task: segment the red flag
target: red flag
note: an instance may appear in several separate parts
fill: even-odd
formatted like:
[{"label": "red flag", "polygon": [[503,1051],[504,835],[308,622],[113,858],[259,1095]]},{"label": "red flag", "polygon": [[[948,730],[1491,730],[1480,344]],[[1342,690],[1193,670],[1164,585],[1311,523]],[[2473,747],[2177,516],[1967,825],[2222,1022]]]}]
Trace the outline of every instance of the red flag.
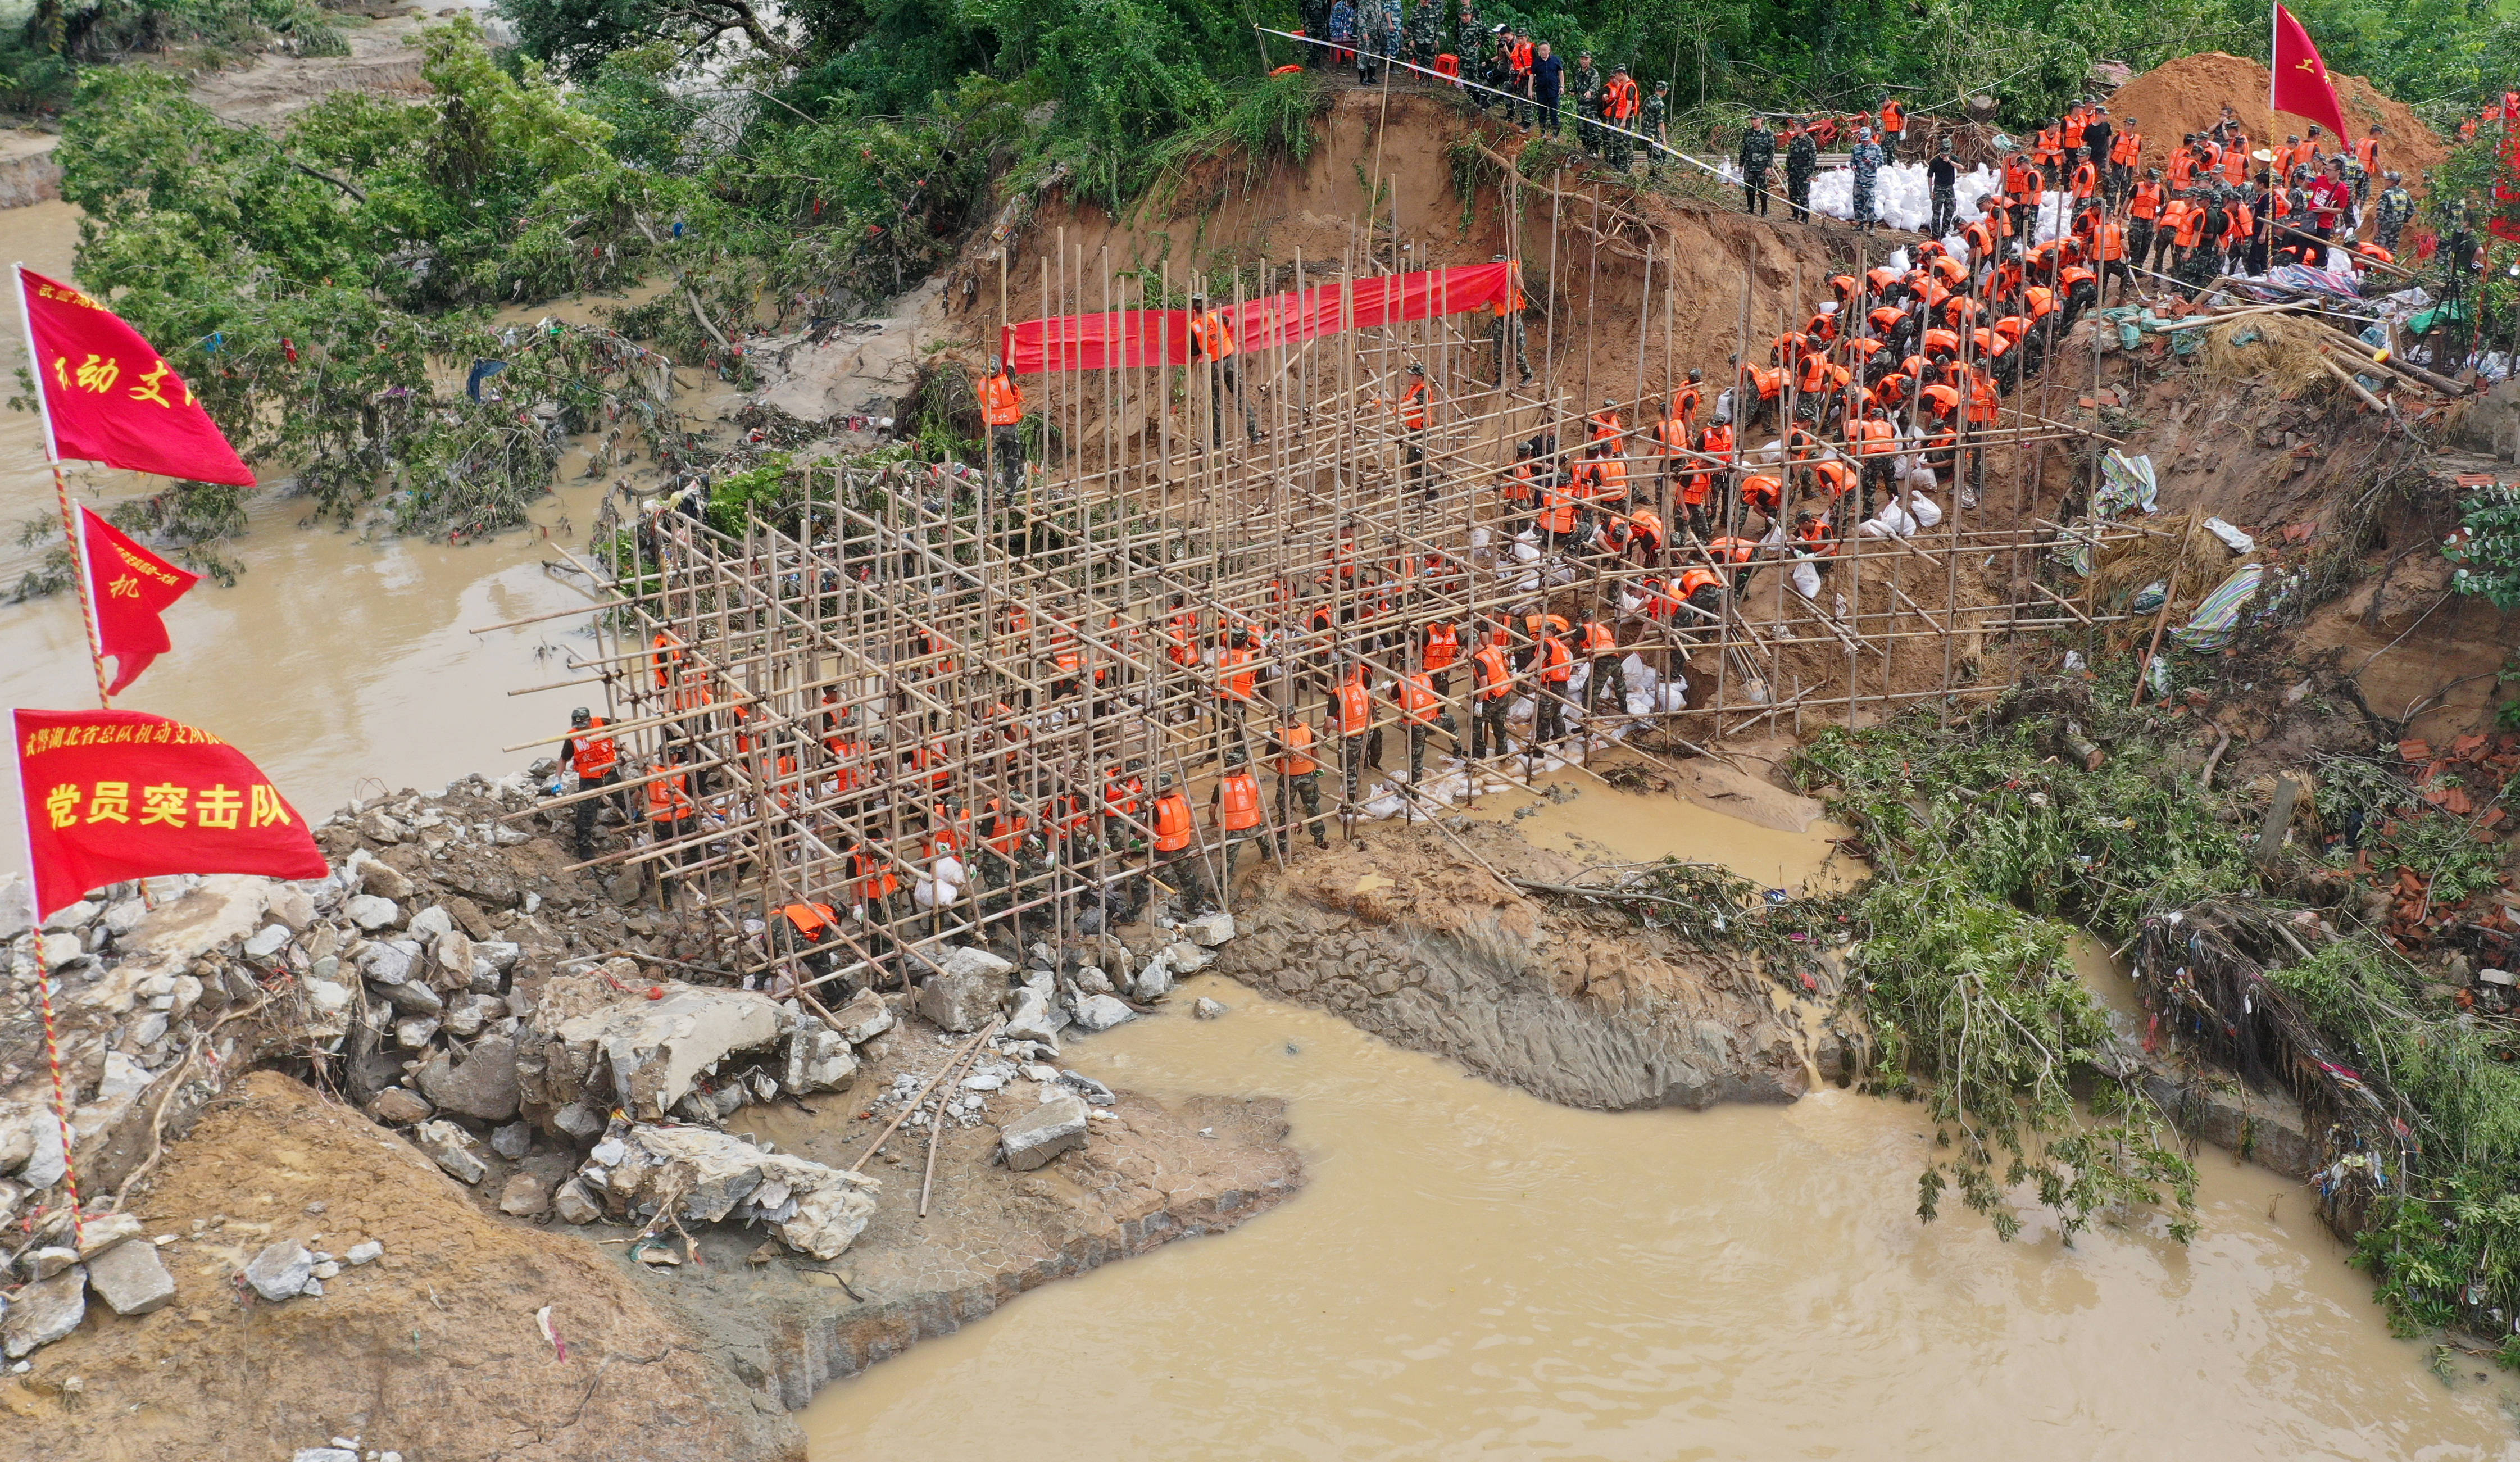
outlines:
[{"label": "red flag", "polygon": [[176,873],[237,873],[294,879],[321,878],[330,871],[305,823],[248,758],[213,735],[155,715],[123,710],[62,711],[16,709],[14,736],[38,920],[80,899],[90,890],[129,879]]},{"label": "red flag", "polygon": [[118,696],[171,643],[160,617],[163,611],[198,582],[198,576],[164,562],[82,504],[77,508],[79,561],[88,584],[87,597],[101,654],[116,657],[117,674],[106,694]]},{"label": "red flag", "polygon": [[[1296,344],[1328,335],[1493,307],[1508,291],[1508,264],[1492,263],[1361,279],[1343,288],[1332,284],[1298,294],[1289,292],[1221,308],[1240,352],[1253,352]],[[1025,321],[1003,328],[999,352],[1009,371],[1019,374],[1189,363],[1189,311],[1132,311]]]},{"label": "red flag", "polygon": [[37,388],[54,460],[74,459],[189,480],[250,486],[256,481],[182,380],[130,325],[76,289],[19,267],[19,290]]},{"label": "red flag", "polygon": [[2279,3],[2273,9],[2273,35],[2270,110],[2293,114],[2330,128],[2341,148],[2350,144],[2351,135],[2322,58],[2301,23]]}]

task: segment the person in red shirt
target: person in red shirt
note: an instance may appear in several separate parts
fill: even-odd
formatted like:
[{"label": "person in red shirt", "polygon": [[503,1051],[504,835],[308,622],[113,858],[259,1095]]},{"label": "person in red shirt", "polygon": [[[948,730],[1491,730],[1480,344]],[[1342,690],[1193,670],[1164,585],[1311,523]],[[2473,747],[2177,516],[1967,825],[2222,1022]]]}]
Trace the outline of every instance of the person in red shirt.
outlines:
[{"label": "person in red shirt", "polygon": [[2327,170],[2313,181],[2310,187],[2311,231],[2322,241],[2332,241],[2342,217],[2353,206],[2352,189],[2345,176],[2344,164],[2342,159],[2329,159]]}]

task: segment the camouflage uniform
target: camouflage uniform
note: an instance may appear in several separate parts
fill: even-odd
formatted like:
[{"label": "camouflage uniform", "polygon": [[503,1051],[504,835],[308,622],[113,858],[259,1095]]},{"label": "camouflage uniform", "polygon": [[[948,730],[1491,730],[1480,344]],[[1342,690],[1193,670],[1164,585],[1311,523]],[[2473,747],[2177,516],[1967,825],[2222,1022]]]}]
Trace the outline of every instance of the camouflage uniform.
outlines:
[{"label": "camouflage uniform", "polygon": [[1440,47],[1441,12],[1437,7],[1436,0],[1418,0],[1408,16],[1405,58],[1413,64],[1430,68]]},{"label": "camouflage uniform", "polygon": [[1796,222],[1810,222],[1809,201],[1812,179],[1818,167],[1819,152],[1817,141],[1807,129],[1797,133],[1788,146],[1785,167],[1789,215]]},{"label": "camouflage uniform", "polygon": [[1877,172],[1884,160],[1880,145],[1869,141],[1859,141],[1852,149],[1850,157],[1853,178],[1853,198],[1852,210],[1855,222],[1861,225],[1870,225],[1876,221],[1875,189]]},{"label": "camouflage uniform", "polygon": [[2376,241],[2381,249],[2396,253],[2403,228],[2414,215],[2415,204],[2409,193],[2400,184],[2393,184],[2380,194],[2375,212]]},{"label": "camouflage uniform", "polygon": [[1488,46],[1489,36],[1480,23],[1474,0],[1462,0],[1455,17],[1450,45],[1451,51],[1460,61],[1464,76],[1475,78],[1478,60]]},{"label": "camouflage uniform", "polygon": [[1745,195],[1745,211],[1766,214],[1768,210],[1769,179],[1775,157],[1775,134],[1762,127],[1751,127],[1744,132],[1737,159],[1740,167]]},{"label": "camouflage uniform", "polygon": [[[1658,86],[1654,93],[1645,101],[1640,113],[1636,131],[1657,143],[1667,143],[1666,130],[1669,111],[1665,90]],[[1657,182],[1662,154],[1658,149],[1649,146],[1645,151],[1647,180]]]},{"label": "camouflage uniform", "polygon": [[1588,155],[1597,151],[1601,140],[1596,121],[1602,77],[1596,66],[1584,65],[1570,71],[1567,88],[1576,97],[1577,137],[1582,150]]}]

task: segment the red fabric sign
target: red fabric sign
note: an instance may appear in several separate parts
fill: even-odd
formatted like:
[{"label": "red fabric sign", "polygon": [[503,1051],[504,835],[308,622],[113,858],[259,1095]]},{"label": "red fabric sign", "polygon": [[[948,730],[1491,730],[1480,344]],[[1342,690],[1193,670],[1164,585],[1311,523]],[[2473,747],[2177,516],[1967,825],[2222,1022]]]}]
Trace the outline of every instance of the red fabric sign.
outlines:
[{"label": "red fabric sign", "polygon": [[60,711],[16,709],[14,735],[38,921],[109,883],[173,873],[255,874],[288,879],[320,878],[330,871],[305,823],[249,759],[215,736],[153,714],[117,710]]},{"label": "red fabric sign", "polygon": [[256,481],[185,384],[135,330],[82,292],[20,267],[19,282],[35,376],[56,459],[73,459],[202,481],[252,486]]},{"label": "red fabric sign", "polygon": [[2302,116],[2331,129],[2341,149],[2351,143],[2351,135],[2322,59],[2303,25],[2279,3],[2273,11],[2273,38],[2270,109]]},{"label": "red fabric sign", "polygon": [[[1240,352],[1271,349],[1343,332],[1491,307],[1507,293],[1509,264],[1492,263],[1364,279],[1275,296],[1221,309]],[[1001,353],[1009,370],[1019,374],[1189,363],[1188,311],[1131,311],[1022,322],[1003,331]]]},{"label": "red fabric sign", "polygon": [[88,579],[88,601],[94,615],[101,654],[116,658],[117,673],[107,694],[119,695],[158,657],[172,646],[160,617],[163,611],[198,582],[198,576],[164,562],[81,504],[77,510],[79,561]]}]

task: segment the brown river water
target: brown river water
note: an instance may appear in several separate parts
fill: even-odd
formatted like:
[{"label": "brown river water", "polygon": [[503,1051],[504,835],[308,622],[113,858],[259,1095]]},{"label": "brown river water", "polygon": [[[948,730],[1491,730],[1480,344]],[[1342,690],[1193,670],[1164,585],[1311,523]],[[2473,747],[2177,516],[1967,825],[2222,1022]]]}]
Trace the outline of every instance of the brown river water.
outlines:
[{"label": "brown river water", "polygon": [[[1914,1109],[1830,1091],[1790,1107],[1605,1115],[1557,1108],[1364,1035],[1337,1020],[1204,978],[1192,985],[1235,1007],[1223,1022],[1150,1019],[1080,1044],[1075,1064],[1107,1081],[1158,1093],[1238,1091],[1284,1096],[1311,1179],[1301,1196],[1230,1235],[1183,1243],[1034,1293],[987,1319],[826,1391],[806,1415],[815,1462],[863,1457],[1911,1457],[2520,1458],[2504,1388],[2462,1359],[2448,1385],[2427,1369],[2423,1347],[2391,1339],[2367,1288],[2292,1184],[2204,1152],[2203,1234],[2185,1251],[2145,1227],[2089,1233],[2069,1250],[2040,1228],[2008,1247],[1965,1215],[1919,1226],[1912,1209],[1924,1133]],[[273,493],[255,501],[238,588],[199,587],[168,616],[175,646],[119,703],[205,726],[249,751],[302,808],[523,763],[500,749],[562,727],[568,692],[510,699],[509,689],[559,679],[572,620],[472,636],[467,630],[583,602],[542,568],[551,538],[576,552],[601,488],[574,480],[575,456],[531,530],[467,548],[298,528],[304,506]],[[1711,852],[1761,883],[1799,884],[1822,872],[1822,835],[1613,797],[1597,786],[1526,821],[1535,842],[1632,857]],[[94,693],[72,600],[0,603],[0,705],[80,707]],[[0,525],[55,511],[34,419],[0,411]],[[68,275],[76,210],[50,204],[0,212],[0,253]],[[158,486],[132,474],[75,468],[72,485],[97,506]],[[0,545],[0,585],[13,585],[30,551]],[[1489,798],[1492,816],[1528,799]]]}]

